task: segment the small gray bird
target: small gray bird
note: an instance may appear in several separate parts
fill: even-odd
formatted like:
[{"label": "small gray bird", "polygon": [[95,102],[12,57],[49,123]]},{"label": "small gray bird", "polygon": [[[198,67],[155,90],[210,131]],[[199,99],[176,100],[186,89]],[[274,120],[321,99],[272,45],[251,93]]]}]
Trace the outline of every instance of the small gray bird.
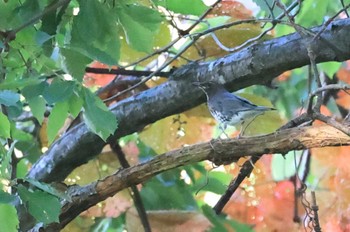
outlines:
[{"label": "small gray bird", "polygon": [[[274,108],[262,106],[258,106],[243,98],[229,92],[221,85],[211,82],[207,82],[203,83],[193,83],[202,89],[205,93],[207,97],[207,102],[209,110],[214,118],[220,123],[220,129],[224,132],[228,124],[229,125],[233,126],[239,123],[243,125],[245,121],[251,120],[250,122],[254,120],[258,116],[262,114],[267,111],[274,110]],[[239,136],[243,135],[245,128],[242,128]]]}]

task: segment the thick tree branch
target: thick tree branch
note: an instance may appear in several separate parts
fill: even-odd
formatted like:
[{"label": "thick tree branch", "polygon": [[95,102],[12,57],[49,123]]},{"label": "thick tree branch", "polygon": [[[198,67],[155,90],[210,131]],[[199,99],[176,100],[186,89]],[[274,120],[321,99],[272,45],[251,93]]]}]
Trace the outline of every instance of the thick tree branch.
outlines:
[{"label": "thick tree branch", "polygon": [[[82,187],[78,186],[71,186],[68,191],[73,201],[64,203],[60,217],[60,224],[50,225],[62,228],[83,211],[123,189],[143,182],[162,172],[181,166],[194,164],[201,161],[210,160],[218,165],[237,161],[240,157],[251,156],[257,157],[267,153],[284,154],[291,150],[301,150],[315,147],[338,146],[343,146],[350,145],[350,137],[338,130],[328,125],[323,125],[316,127],[311,127],[295,128],[283,130],[267,135],[236,139],[218,140],[214,140],[210,142],[197,144],[186,147],[163,154],[155,157],[151,160],[126,169],[121,169],[113,175],[109,176],[104,179]],[[346,126],[348,130],[350,127]]]},{"label": "thick tree branch", "polygon": [[[263,84],[270,81],[282,72],[306,65],[310,62],[304,40],[295,32],[294,34],[274,39],[250,46],[238,52],[216,60],[212,62],[194,63],[184,66],[175,71],[168,82],[117,103],[111,109],[118,119],[119,127],[114,135],[114,139],[130,134],[141,129],[145,126],[167,116],[185,111],[205,101],[202,91],[191,86],[192,81],[212,80],[226,84],[227,88],[233,91],[255,84]],[[96,135],[89,131],[85,125],[81,123],[64,135],[54,143],[42,158],[35,163],[27,176],[45,182],[61,181],[76,167],[84,163],[99,154],[105,143]],[[328,61],[343,61],[350,58],[350,41],[347,37],[350,33],[350,18],[332,22],[324,31],[317,40],[312,41],[317,63]],[[320,26],[311,30],[315,33],[324,28]]]}]

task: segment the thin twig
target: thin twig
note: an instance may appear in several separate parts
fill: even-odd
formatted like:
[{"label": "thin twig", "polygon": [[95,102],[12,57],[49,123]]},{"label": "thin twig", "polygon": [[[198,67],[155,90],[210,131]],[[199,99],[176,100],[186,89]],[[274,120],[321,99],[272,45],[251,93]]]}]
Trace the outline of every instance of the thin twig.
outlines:
[{"label": "thin twig", "polygon": [[321,34],[325,31],[328,25],[341,13],[345,11],[346,13],[346,11],[350,6],[350,4],[347,5],[342,8],[344,9],[339,10],[336,14],[327,20],[324,24],[321,30],[319,30],[317,34],[314,36],[313,41],[319,38]]},{"label": "thin twig", "polygon": [[345,7],[344,0],[340,0],[341,3],[345,13],[348,18],[349,18],[349,14],[347,10],[346,8],[345,10]]},{"label": "thin twig", "polygon": [[233,194],[237,189],[243,181],[244,179],[250,175],[254,168],[254,164],[259,160],[261,156],[253,156],[248,160],[244,163],[238,175],[229,185],[225,193],[221,196],[219,200],[213,208],[216,214],[221,214],[222,210],[227,203],[230,199]]},{"label": "thin twig", "polygon": [[37,15],[32,18],[17,28],[14,29],[8,32],[7,36],[4,42],[4,44],[6,44],[13,39],[14,39],[16,34],[23,29],[35,23],[39,20],[45,15],[49,13],[70,2],[70,0],[59,0],[58,2],[48,7]]},{"label": "thin twig", "polygon": [[312,109],[312,106],[313,98],[320,93],[324,91],[331,90],[340,90],[340,89],[344,90],[348,90],[350,89],[350,85],[342,84],[330,84],[325,86],[324,86],[317,89],[311,93],[310,92],[309,97],[307,105],[307,112],[310,113],[311,113]]},{"label": "thin twig", "polygon": [[[137,77],[153,74],[151,73],[155,73],[153,71],[137,70],[116,69],[99,68],[87,67],[86,67],[85,70],[85,72],[89,73],[102,74],[109,74],[120,75],[124,75],[139,76]],[[155,74],[163,77],[169,77],[172,73],[172,71],[168,71],[170,72],[159,72]]]},{"label": "thin twig", "polygon": [[318,213],[319,208],[316,201],[316,196],[314,191],[312,191],[311,194],[312,199],[312,203],[311,208],[313,212],[313,216],[314,216],[312,220],[314,225],[314,231],[317,232],[321,232],[321,228],[319,220]]},{"label": "thin twig", "polygon": [[341,131],[347,135],[350,136],[350,129],[348,127],[344,127],[344,125],[343,124],[338,122],[334,119],[328,116],[326,116],[318,112],[313,112],[312,117],[313,115],[314,119],[317,119]]},{"label": "thin twig", "polygon": [[[145,232],[151,232],[151,226],[150,226],[146,211],[143,204],[142,199],[136,185],[131,185],[133,186],[130,186],[132,193],[132,197],[134,201],[135,206],[139,215],[141,222]],[[130,165],[126,159],[125,153],[122,150],[120,146],[116,141],[110,139],[109,143],[113,152],[116,154],[120,163],[123,168],[128,168],[131,166]]]}]

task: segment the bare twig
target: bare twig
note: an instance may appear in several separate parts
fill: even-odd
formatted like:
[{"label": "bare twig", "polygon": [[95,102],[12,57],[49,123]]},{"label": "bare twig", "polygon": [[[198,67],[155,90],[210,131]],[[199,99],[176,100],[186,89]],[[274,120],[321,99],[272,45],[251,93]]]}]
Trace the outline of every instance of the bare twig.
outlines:
[{"label": "bare twig", "polygon": [[225,193],[221,196],[219,200],[213,208],[216,214],[221,214],[222,210],[236,190],[240,186],[244,179],[250,175],[254,168],[254,164],[262,157],[260,156],[252,156],[249,160],[245,161],[238,175],[229,185]]},{"label": "bare twig", "polygon": [[[146,211],[143,204],[142,199],[136,185],[131,185],[130,187],[133,194],[132,195],[136,209],[138,213],[143,227],[145,232],[151,232],[151,228],[149,222]],[[109,143],[113,152],[116,154],[120,163],[123,168],[128,168],[131,166],[130,165],[126,159],[125,153],[122,150],[120,146],[116,141],[110,139]]]},{"label": "bare twig", "polygon": [[341,3],[345,13],[348,18],[349,18],[349,14],[346,8],[345,7],[344,0],[340,0]]},{"label": "bare twig", "polygon": [[[136,70],[127,70],[123,68],[121,69],[114,69],[100,68],[86,67],[85,70],[85,72],[89,73],[102,74],[108,74],[123,75],[142,76],[149,75],[155,72],[152,71]],[[164,77],[168,77],[170,76],[172,72],[161,72],[161,71],[154,74],[155,75],[156,75]]]},{"label": "bare twig", "polygon": [[348,90],[350,89],[350,85],[342,84],[331,84],[324,86],[317,89],[311,93],[310,92],[309,97],[307,105],[307,112],[310,113],[311,113],[313,109],[312,105],[313,99],[316,95],[318,95],[324,91],[331,90],[338,90],[342,89],[344,90]]},{"label": "bare twig", "polygon": [[313,116],[314,118],[319,120],[341,131],[349,136],[350,136],[350,131],[348,127],[344,127],[344,124],[341,123],[336,121],[336,120],[330,117],[324,115],[318,112],[313,112]]},{"label": "bare twig", "polygon": [[314,231],[317,232],[321,232],[321,228],[319,220],[318,213],[319,208],[316,201],[316,196],[314,191],[312,191],[311,194],[312,199],[312,203],[311,208],[313,212],[313,216],[312,220],[314,225]]},{"label": "bare twig", "polygon": [[350,4],[349,4],[345,6],[344,5],[342,9],[338,11],[335,15],[331,17],[324,23],[323,28],[319,31],[318,32],[314,37],[313,40],[315,40],[319,38],[321,34],[325,31],[327,27],[339,14],[343,12],[348,12],[346,11],[350,6]]}]

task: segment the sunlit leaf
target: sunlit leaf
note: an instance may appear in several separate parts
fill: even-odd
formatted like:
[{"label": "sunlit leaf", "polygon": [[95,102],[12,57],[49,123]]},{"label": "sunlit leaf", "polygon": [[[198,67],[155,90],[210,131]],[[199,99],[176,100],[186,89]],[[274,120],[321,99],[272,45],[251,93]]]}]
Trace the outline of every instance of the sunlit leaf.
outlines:
[{"label": "sunlit leaf", "polygon": [[10,123],[7,117],[0,111],[0,137],[6,138],[10,138]]},{"label": "sunlit leaf", "polygon": [[83,115],[86,123],[90,130],[99,135],[102,139],[106,141],[108,137],[114,133],[117,128],[117,122],[116,118],[108,109],[100,99],[94,95],[87,89],[83,89],[84,102],[83,107],[84,107],[84,111]]},{"label": "sunlit leaf", "polygon": [[46,103],[45,99],[41,96],[36,96],[38,97],[35,97],[28,99],[28,103],[34,116],[38,121],[41,124],[44,118],[44,114],[46,110]]},{"label": "sunlit leaf", "polygon": [[19,221],[18,219],[17,212],[15,206],[14,206],[7,204],[0,204],[0,220],[2,223],[1,227],[1,231],[8,232],[17,232],[18,230]]},{"label": "sunlit leaf", "polygon": [[81,82],[83,77],[85,73],[85,69],[88,64],[92,62],[92,59],[76,51],[69,49],[61,48],[60,51],[64,58],[64,62],[66,66],[67,70],[72,76],[72,77],[80,82]]},{"label": "sunlit leaf", "polygon": [[14,152],[15,144],[17,143],[16,141],[12,143],[10,148],[7,150],[3,148],[1,148],[1,153],[0,153],[2,160],[1,159],[0,172],[0,177],[2,177],[4,179],[10,179],[11,177],[11,172],[12,168],[11,164],[12,156],[13,150]]},{"label": "sunlit leaf", "polygon": [[[303,6],[300,11],[296,18],[296,22],[298,23],[302,22],[304,26],[308,27],[309,26],[321,24],[324,19],[325,14],[329,5],[334,3],[331,1],[320,1],[306,0],[303,2]],[[310,12],[314,12],[311,15]]]},{"label": "sunlit leaf", "polygon": [[205,5],[202,0],[152,0],[156,5],[165,7],[165,8],[174,12],[177,13],[188,15],[196,15],[198,16],[202,14],[207,10],[208,6]]},{"label": "sunlit leaf", "polygon": [[52,110],[48,119],[47,133],[49,145],[50,144],[53,142],[57,135],[57,133],[62,126],[63,126],[68,114],[68,104],[65,100],[64,102],[60,102],[56,103]]},{"label": "sunlit leaf", "polygon": [[98,60],[109,65],[116,64],[119,59],[119,50],[120,48],[118,30],[113,13],[104,5],[98,1],[93,1],[79,1],[80,8],[79,13],[73,20],[71,45],[73,49],[87,56],[92,59]]},{"label": "sunlit leaf", "polygon": [[151,51],[153,44],[153,40],[156,33],[159,28],[162,18],[160,14],[156,11],[146,7],[138,5],[128,5],[120,4],[116,13],[122,26],[125,33],[127,42],[135,49],[140,51],[149,52]]},{"label": "sunlit leaf", "polygon": [[76,94],[72,94],[72,95],[68,101],[69,107],[69,112],[72,116],[74,118],[78,116],[82,109],[83,104],[83,100],[78,96]]}]

